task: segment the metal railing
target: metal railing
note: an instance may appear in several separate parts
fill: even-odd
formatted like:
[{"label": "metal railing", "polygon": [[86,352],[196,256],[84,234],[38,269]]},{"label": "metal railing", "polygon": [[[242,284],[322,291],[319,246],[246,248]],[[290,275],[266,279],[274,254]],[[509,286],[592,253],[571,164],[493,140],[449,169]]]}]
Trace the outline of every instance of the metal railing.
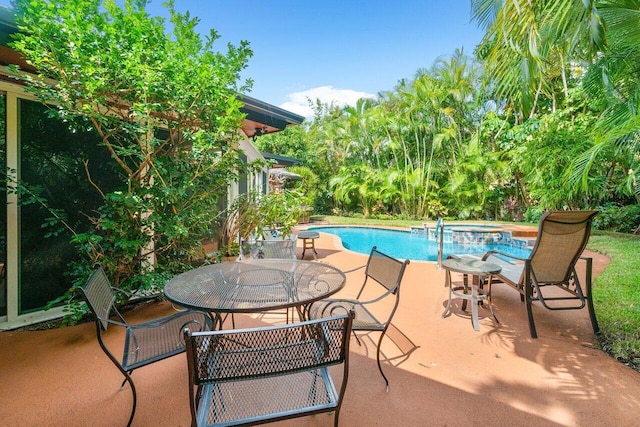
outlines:
[{"label": "metal railing", "polygon": [[437,241],[438,247],[437,261],[436,268],[440,270],[442,269],[443,247],[444,229],[443,220],[440,216],[436,222],[435,229],[435,236]]}]

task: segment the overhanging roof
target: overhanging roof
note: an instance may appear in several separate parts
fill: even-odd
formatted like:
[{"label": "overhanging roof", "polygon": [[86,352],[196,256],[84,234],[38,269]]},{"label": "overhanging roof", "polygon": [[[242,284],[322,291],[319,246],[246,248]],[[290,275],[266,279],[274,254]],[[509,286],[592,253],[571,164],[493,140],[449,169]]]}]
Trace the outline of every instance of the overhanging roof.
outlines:
[{"label": "overhanging roof", "polygon": [[245,105],[239,110],[246,114],[245,122],[242,128],[244,132],[248,137],[259,136],[268,133],[284,130],[287,126],[300,124],[304,121],[304,117],[278,107],[248,96],[242,95],[238,98]]},{"label": "overhanging roof", "polygon": [[297,159],[274,154],[266,152],[260,152],[263,157],[267,160],[273,160],[277,163],[272,167],[285,167],[303,163],[302,160]]}]

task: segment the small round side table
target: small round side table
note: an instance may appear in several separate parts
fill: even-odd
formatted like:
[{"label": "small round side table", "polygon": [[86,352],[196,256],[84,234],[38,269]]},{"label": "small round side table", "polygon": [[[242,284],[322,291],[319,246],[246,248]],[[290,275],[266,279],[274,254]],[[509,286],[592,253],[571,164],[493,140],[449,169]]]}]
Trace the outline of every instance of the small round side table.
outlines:
[{"label": "small round side table", "polygon": [[[479,259],[464,257],[453,257],[443,261],[442,266],[445,270],[445,284],[449,286],[449,298],[445,309],[442,315],[443,319],[450,312],[452,295],[463,299],[463,304],[462,309],[466,311],[466,305],[467,301],[471,301],[471,319],[474,330],[479,331],[478,310],[478,304],[486,300],[488,303],[490,311],[497,324],[499,322],[493,311],[490,296],[492,275],[500,272],[502,267]],[[455,286],[451,279],[451,272],[463,273],[463,283],[459,286]],[[488,284],[487,288],[482,288],[482,282],[484,278],[488,278]],[[469,288],[468,275],[475,276]]]},{"label": "small round side table", "polygon": [[303,240],[303,249],[301,259],[304,259],[306,249],[311,249],[314,259],[317,260],[317,254],[314,243],[315,239],[319,238],[319,232],[313,231],[302,231],[298,233],[297,238]]}]

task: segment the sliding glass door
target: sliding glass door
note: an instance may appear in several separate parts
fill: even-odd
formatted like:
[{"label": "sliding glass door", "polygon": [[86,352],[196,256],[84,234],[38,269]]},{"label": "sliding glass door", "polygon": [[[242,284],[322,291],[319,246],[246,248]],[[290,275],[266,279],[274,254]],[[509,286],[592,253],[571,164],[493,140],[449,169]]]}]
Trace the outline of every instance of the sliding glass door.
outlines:
[{"label": "sliding glass door", "polygon": [[96,208],[102,204],[102,195],[89,179],[104,191],[111,191],[117,187],[118,179],[111,167],[113,163],[97,135],[91,128],[70,130],[68,124],[50,116],[47,107],[40,103],[19,98],[18,107],[19,178],[21,186],[19,198],[19,314],[40,310],[50,301],[64,294],[71,286],[71,278],[68,274],[74,264],[81,256],[70,242],[74,234],[86,232],[92,225],[90,218],[96,214]]}]

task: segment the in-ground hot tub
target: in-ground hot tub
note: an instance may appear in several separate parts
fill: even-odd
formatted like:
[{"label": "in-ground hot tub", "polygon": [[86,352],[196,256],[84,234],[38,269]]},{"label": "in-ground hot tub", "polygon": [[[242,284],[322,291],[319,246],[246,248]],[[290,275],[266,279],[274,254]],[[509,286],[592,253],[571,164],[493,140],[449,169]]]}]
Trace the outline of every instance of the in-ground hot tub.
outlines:
[{"label": "in-ground hot tub", "polygon": [[[443,243],[449,243],[465,245],[484,245],[499,244],[513,246],[519,248],[526,248],[528,244],[527,240],[518,239],[513,237],[512,232],[499,225],[469,224],[444,224]],[[418,232],[422,232],[426,234],[429,240],[438,241],[435,227],[426,227],[425,223],[424,231],[418,230]],[[411,232],[416,232],[417,228],[413,227]]]},{"label": "in-ground hot tub", "polygon": [[510,240],[511,236],[511,232],[505,232],[502,228],[497,226],[469,225],[453,225],[449,227],[445,226],[444,229],[444,237],[446,241],[449,233],[451,242],[468,245],[491,244],[495,244],[505,240]]}]

